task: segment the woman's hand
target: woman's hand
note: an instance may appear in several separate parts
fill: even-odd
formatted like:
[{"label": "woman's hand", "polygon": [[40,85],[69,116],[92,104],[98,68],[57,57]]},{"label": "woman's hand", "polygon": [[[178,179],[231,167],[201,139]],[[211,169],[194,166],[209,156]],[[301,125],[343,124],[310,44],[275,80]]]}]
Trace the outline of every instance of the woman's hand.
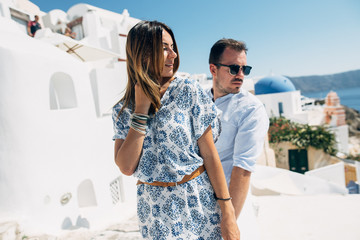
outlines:
[{"label": "woman's hand", "polygon": [[[114,153],[115,157],[115,161],[122,173],[128,176],[132,175],[136,169],[138,165],[142,150],[144,138],[144,134],[138,132],[131,128],[130,128],[129,132],[125,139],[116,139],[115,142]],[[148,114],[149,109],[151,104],[149,100],[146,96],[139,84],[135,84],[135,113]]]},{"label": "woman's hand", "polygon": [[137,113],[148,114],[148,113],[151,103],[147,96],[146,96],[139,83],[138,82],[135,86],[135,111],[133,112]]},{"label": "woman's hand", "polygon": [[[222,213],[221,228],[222,236],[224,240],[240,240],[240,232],[237,225],[235,216],[234,211],[229,211],[225,210],[225,213],[223,210]],[[223,202],[223,204],[230,204],[232,205],[231,201],[225,201],[227,202]],[[230,209],[233,208],[229,206]],[[228,209],[228,207],[224,208],[227,209]]]},{"label": "woman's hand", "polygon": [[[204,164],[212,185],[217,196],[221,198],[229,198],[229,193],[225,177],[223,170],[213,139],[212,130],[210,125],[198,141],[198,145],[200,150],[200,153],[204,160]],[[222,216],[221,225],[221,230],[224,240],[240,240],[240,232],[236,224],[235,211],[231,200],[226,201],[218,200],[218,203],[221,209]]]}]

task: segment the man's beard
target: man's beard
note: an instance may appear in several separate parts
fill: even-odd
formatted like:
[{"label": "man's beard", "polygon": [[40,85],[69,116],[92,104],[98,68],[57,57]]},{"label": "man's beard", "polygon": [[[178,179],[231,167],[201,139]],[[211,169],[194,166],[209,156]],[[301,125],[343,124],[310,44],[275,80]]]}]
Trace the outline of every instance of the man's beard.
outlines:
[{"label": "man's beard", "polygon": [[219,92],[223,93],[220,95],[234,94],[239,93],[243,82],[243,80],[239,78],[237,78],[233,80],[232,79],[231,83],[237,82],[241,82],[241,86],[237,88],[231,88],[229,87],[225,88],[221,85],[218,83],[216,83],[216,86],[219,91]]}]

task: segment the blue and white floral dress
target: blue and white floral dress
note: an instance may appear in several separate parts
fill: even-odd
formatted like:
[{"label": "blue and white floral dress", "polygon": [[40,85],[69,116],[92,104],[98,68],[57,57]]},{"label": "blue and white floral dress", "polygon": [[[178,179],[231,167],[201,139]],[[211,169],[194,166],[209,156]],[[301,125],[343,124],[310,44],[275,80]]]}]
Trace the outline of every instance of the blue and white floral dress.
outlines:
[{"label": "blue and white floral dress", "polygon": [[[161,106],[158,112],[150,118],[143,145],[143,151],[137,168],[133,175],[143,182],[178,182],[186,175],[190,174],[204,163],[196,142],[211,124],[215,140],[218,136],[220,131],[220,123],[218,117],[218,111],[209,97],[196,81],[185,79],[175,78],[170,84],[161,100]],[[213,189],[206,171],[199,176],[192,180],[180,185],[173,187],[152,186],[143,184],[137,185],[137,210],[140,228],[143,238],[156,240],[169,239],[204,239],[221,239],[221,233],[220,226],[221,214],[219,206],[214,198]],[[113,113],[114,128],[115,132],[114,139],[125,139],[129,131],[131,108],[126,108],[117,119],[117,117],[122,105],[122,101],[114,106]]]}]

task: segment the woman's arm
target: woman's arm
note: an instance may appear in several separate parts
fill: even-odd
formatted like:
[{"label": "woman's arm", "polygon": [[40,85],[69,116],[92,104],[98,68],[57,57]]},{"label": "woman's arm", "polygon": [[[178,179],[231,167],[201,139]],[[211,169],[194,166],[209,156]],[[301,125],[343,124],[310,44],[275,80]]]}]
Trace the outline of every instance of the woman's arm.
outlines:
[{"label": "woman's arm", "polygon": [[[133,174],[137,167],[139,162],[142,150],[145,135],[137,131],[132,128],[130,128],[127,136],[126,136],[125,140],[121,139],[116,139],[115,141],[114,152],[115,162],[120,169],[122,173],[129,176]],[[136,101],[134,113],[143,114],[148,114],[150,106],[150,102],[138,84],[136,84],[135,87],[135,103]]]},{"label": "woman's arm", "polygon": [[[228,198],[230,197],[225,177],[218,153],[217,152],[213,139],[211,128],[210,125],[198,141],[198,145],[200,150],[200,153],[204,160],[204,164],[212,185],[214,189],[215,193],[218,198]],[[226,201],[218,200],[222,212],[221,229],[224,240],[235,239],[240,239],[240,233],[236,223],[235,212],[231,200]]]},{"label": "woman's arm", "polygon": [[144,135],[137,132],[131,128],[130,128],[129,132],[125,140],[121,139],[115,139],[115,145],[114,150],[115,162],[119,168],[122,173],[129,176],[133,174],[136,169],[138,165],[142,149],[144,139]]}]

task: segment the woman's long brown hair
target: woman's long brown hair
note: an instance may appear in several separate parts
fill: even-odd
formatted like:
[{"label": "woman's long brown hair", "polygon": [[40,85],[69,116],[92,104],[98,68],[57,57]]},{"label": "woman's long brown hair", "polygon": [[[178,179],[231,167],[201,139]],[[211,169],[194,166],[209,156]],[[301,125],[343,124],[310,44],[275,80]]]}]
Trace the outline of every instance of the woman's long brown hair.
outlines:
[{"label": "woman's long brown hair", "polygon": [[175,58],[173,72],[175,74],[179,67],[179,55],[177,45],[172,31],[168,26],[163,23],[155,21],[141,21],[130,30],[127,37],[126,48],[128,81],[125,93],[123,97],[120,101],[124,101],[122,108],[119,113],[119,114],[131,103],[134,110],[135,106],[135,84],[139,83],[145,94],[151,102],[151,106],[149,112],[151,114],[159,110],[161,104],[160,87],[160,82],[164,64],[164,58],[162,36],[164,30],[168,32],[171,36],[173,41],[173,51],[177,54],[177,58]]}]

